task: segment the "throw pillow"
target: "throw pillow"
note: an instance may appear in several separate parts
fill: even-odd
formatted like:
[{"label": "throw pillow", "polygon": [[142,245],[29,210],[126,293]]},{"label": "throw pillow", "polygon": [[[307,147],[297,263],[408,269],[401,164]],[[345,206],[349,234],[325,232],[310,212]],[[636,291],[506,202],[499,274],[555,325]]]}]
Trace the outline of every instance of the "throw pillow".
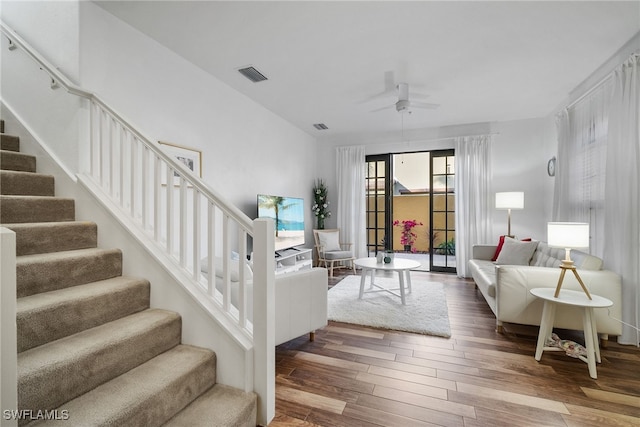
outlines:
[{"label": "throw pillow", "polygon": [[[491,261],[496,261],[501,251],[504,244],[505,235],[501,236],[500,236],[498,245],[497,246],[496,250],[493,257],[492,257]],[[527,241],[529,242],[533,240],[530,238],[526,238],[521,240],[524,241],[522,242]]]},{"label": "throw pillow", "polygon": [[496,250],[493,257],[492,257],[491,261],[496,261],[499,255],[504,244],[504,242],[505,236],[503,235],[499,237],[499,242],[497,246]]},{"label": "throw pillow", "polygon": [[504,244],[496,261],[496,264],[503,265],[529,265],[535,251],[538,243],[537,241],[525,242],[506,237],[504,241]]},{"label": "throw pillow", "polygon": [[339,233],[334,231],[332,232],[323,232],[319,231],[317,232],[320,245],[324,251],[338,251],[342,250],[339,241]]}]

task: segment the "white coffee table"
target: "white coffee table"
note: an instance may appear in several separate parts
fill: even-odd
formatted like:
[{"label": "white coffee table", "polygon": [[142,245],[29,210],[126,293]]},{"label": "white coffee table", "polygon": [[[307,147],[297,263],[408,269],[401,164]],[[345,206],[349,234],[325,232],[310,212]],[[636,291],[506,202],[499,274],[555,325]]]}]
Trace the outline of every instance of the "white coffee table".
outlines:
[{"label": "white coffee table", "polygon": [[[362,258],[354,260],[354,264],[362,269],[359,295],[359,299],[363,298],[364,293],[377,292],[386,292],[396,296],[400,297],[402,304],[406,306],[405,297],[405,277],[406,279],[406,289],[411,293],[411,285],[410,270],[417,268],[422,264],[413,260],[396,258],[390,263],[378,263],[374,256],[369,258]],[[398,273],[399,283],[399,288],[387,288],[375,284],[375,277],[376,271],[390,271]],[[365,292],[365,279],[369,271],[371,276],[369,290]],[[400,293],[396,293],[399,289]]]},{"label": "white coffee table", "polygon": [[603,308],[613,306],[613,302],[606,298],[597,295],[591,294],[592,300],[588,299],[587,295],[582,291],[578,291],[561,289],[558,298],[554,297],[555,288],[535,288],[530,290],[531,294],[545,301],[544,302],[543,310],[537,343],[535,356],[535,360],[540,361],[543,351],[562,351],[558,347],[545,347],[546,339],[551,336],[555,315],[556,308],[558,304],[579,307],[583,309],[583,325],[587,357],[579,356],[581,360],[587,363],[590,377],[597,380],[596,362],[601,362],[597,333],[596,323],[593,313],[593,308]]}]

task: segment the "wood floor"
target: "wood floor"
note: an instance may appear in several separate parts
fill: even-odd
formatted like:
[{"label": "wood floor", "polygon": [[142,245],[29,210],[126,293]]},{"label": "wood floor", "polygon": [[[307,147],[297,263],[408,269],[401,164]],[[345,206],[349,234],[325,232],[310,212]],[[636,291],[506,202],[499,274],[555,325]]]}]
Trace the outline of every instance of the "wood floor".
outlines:
[{"label": "wood floor", "polygon": [[[317,331],[314,343],[304,336],[279,346],[276,351],[276,416],[269,426],[537,426],[640,426],[640,349],[611,342],[601,351],[602,363],[598,365],[598,380],[589,378],[586,364],[563,353],[544,353],[540,362],[534,360],[537,328],[508,325],[503,335],[495,332],[495,318],[473,283],[448,275],[414,271],[412,277],[445,283],[452,335],[451,339],[382,330],[332,322],[324,329]],[[561,337],[582,341],[581,334],[563,331]],[[330,287],[339,281],[338,277],[330,282]]]}]

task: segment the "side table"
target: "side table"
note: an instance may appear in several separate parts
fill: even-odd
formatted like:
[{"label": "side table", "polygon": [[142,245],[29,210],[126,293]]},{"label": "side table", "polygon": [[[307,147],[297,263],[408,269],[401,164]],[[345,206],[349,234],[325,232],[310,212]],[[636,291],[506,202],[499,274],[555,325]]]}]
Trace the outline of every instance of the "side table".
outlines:
[{"label": "side table", "polygon": [[600,351],[598,343],[596,323],[593,314],[593,308],[605,308],[613,305],[612,301],[603,297],[591,294],[592,300],[589,299],[584,292],[571,290],[562,289],[558,297],[554,297],[555,288],[535,288],[530,290],[530,293],[536,297],[544,300],[543,310],[537,343],[535,356],[535,360],[540,361],[543,351],[559,351],[558,347],[546,347],[545,344],[547,338],[551,336],[555,317],[556,308],[558,304],[579,307],[583,309],[583,326],[587,356],[578,356],[581,360],[587,363],[591,379],[597,379],[596,362],[601,363]]}]

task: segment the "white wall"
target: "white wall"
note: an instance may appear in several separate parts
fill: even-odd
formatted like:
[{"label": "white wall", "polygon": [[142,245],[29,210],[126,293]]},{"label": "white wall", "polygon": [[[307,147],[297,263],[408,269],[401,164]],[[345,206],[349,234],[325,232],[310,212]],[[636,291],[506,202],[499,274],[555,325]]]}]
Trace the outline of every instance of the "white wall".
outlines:
[{"label": "white wall", "polygon": [[[405,131],[405,139],[400,142],[400,135],[366,135],[357,137],[329,139],[320,142],[318,150],[319,169],[329,188],[329,200],[333,202],[337,196],[337,189],[335,163],[335,147],[366,144],[366,155],[377,154],[450,149],[454,147],[453,137],[460,136],[489,133],[493,134],[492,157],[493,181],[493,191],[525,191],[525,210],[512,212],[512,232],[520,237],[530,237],[540,240],[546,240],[546,222],[550,220],[553,197],[553,179],[546,174],[547,160],[555,154],[557,145],[553,117],[531,119],[506,122],[482,123],[417,130],[409,132]],[[495,210],[493,214],[493,233],[496,243],[499,236],[507,232],[507,212]],[[335,216],[327,222],[327,227],[335,226]]]},{"label": "white wall", "polygon": [[[304,198],[308,206],[307,219],[311,220],[311,190],[315,176],[315,139],[254,102],[132,27],[90,2],[82,2],[81,7],[81,82],[83,87],[95,92],[134,123],[151,139],[179,144],[201,150],[203,154],[203,178],[216,190],[251,217],[256,217],[256,193],[265,193]],[[212,46],[211,55],[216,54]]]},{"label": "white wall", "polygon": [[[525,195],[525,206],[523,210],[512,210],[511,229],[513,234],[520,238],[530,237],[534,239],[546,241],[546,223],[551,220],[551,211],[553,199],[553,188],[554,178],[547,175],[547,160],[556,154],[557,142],[553,117],[494,123],[495,134],[493,138],[492,155],[493,183],[493,192],[510,191],[523,191]],[[493,210],[493,233],[496,243],[499,236],[507,233],[507,211]]]}]

